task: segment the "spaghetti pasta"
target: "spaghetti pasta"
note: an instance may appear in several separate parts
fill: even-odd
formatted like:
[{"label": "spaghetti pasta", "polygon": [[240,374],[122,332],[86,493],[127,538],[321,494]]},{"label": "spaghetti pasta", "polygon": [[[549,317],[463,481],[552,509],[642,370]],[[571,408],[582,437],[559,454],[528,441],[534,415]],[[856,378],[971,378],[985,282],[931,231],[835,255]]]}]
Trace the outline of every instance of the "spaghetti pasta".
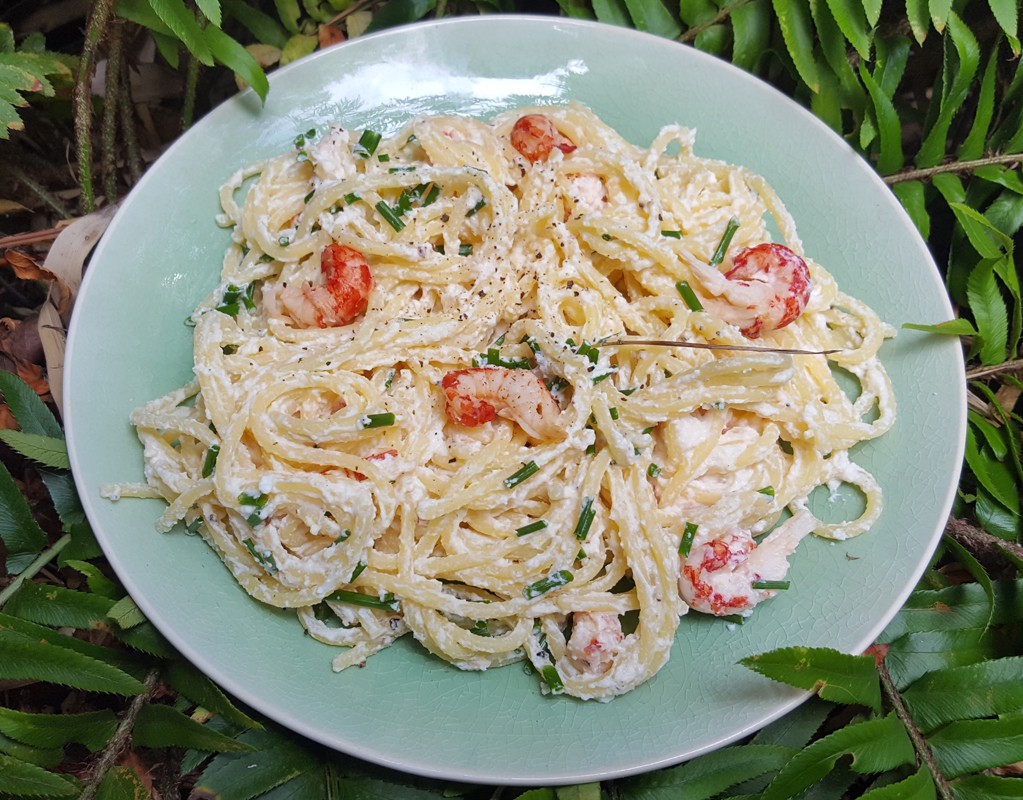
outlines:
[{"label": "spaghetti pasta", "polygon": [[[548,691],[607,701],[650,679],[668,659],[681,616],[690,608],[714,614],[745,613],[783,588],[789,557],[808,532],[840,540],[866,531],[880,515],[882,493],[870,474],[847,457],[852,445],[883,434],[894,422],[895,402],[877,349],[894,332],[862,303],[842,293],[825,269],[803,253],[794,222],[769,184],[743,168],[695,156],[692,130],[667,126],[646,149],[630,144],[583,106],[508,111],[489,122],[454,116],[422,117],[388,137],[336,127],[298,136],[294,150],[236,172],[221,190],[221,224],[233,230],[218,286],[194,312],[194,381],[131,415],[145,450],[145,483],[106,487],[108,497],[150,496],[168,501],[157,528],[166,532],[180,522],[202,534],[249,594],[265,604],[293,608],[311,636],[342,648],[334,669],[361,663],[409,631],[431,653],[463,669],[485,669],[528,658]],[[812,489],[841,482],[857,486],[867,500],[857,520],[825,524],[806,508]],[[716,345],[718,350],[630,343],[639,339]],[[851,399],[836,380],[836,366],[860,384]],[[771,223],[785,244],[771,243]]]}]

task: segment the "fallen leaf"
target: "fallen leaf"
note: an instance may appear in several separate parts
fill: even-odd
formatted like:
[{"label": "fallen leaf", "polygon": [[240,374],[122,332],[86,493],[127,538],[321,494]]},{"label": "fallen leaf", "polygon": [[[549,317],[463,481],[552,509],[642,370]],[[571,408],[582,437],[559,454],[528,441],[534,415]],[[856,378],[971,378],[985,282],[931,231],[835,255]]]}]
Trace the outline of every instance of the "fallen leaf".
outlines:
[{"label": "fallen leaf", "polygon": [[319,47],[321,50],[342,42],[346,39],[345,35],[339,26],[331,24],[322,24],[318,26],[318,35]]},{"label": "fallen leaf", "polygon": [[56,284],[56,305],[62,316],[69,314],[72,301],[72,295],[70,287],[57,275],[47,269],[32,257],[18,250],[6,250],[5,258],[17,277],[21,280],[36,280]]},{"label": "fallen leaf", "polygon": [[0,215],[15,213],[27,212],[31,210],[19,203],[12,200],[0,199]]}]

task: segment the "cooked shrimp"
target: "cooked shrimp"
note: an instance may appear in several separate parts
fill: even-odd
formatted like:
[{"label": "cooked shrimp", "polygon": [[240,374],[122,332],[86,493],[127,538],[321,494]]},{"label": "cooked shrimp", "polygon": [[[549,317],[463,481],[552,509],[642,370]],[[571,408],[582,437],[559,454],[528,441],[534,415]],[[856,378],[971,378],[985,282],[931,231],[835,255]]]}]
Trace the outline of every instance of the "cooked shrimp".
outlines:
[{"label": "cooked shrimp", "polygon": [[624,637],[619,617],[616,613],[606,612],[573,612],[572,617],[572,633],[567,643],[566,652],[568,659],[579,672],[594,675],[599,675],[607,671],[619,649]]},{"label": "cooked shrimp", "polygon": [[540,114],[530,114],[522,117],[514,124],[510,135],[511,143],[516,150],[532,163],[539,161],[546,161],[553,149],[557,148],[567,155],[577,148],[572,141],[559,132],[547,116]]},{"label": "cooked shrimp", "polygon": [[790,324],[802,313],[810,297],[812,285],[808,267],[803,259],[787,247],[773,243],[763,243],[742,250],[732,258],[732,268],[723,275],[733,285],[724,289],[721,297],[707,299],[704,303],[707,310],[725,321],[739,327],[744,337],[754,339]]},{"label": "cooked shrimp", "polygon": [[788,570],[788,556],[794,553],[799,543],[815,526],[816,520],[808,511],[802,511],[775,529],[758,545],[748,530],[739,530],[694,546],[688,556],[683,557],[678,589],[683,599],[694,610],[719,616],[736,613],[747,615],[757,603],[774,596],[777,590],[754,588],[754,581],[782,581]]},{"label": "cooked shrimp", "polygon": [[464,426],[478,426],[494,420],[498,415],[513,420],[531,436],[540,439],[562,438],[563,432],[559,424],[560,408],[541,379],[529,370],[500,367],[478,367],[448,372],[440,382],[446,397],[446,414],[451,421]]},{"label": "cooked shrimp", "polygon": [[332,243],[323,249],[321,256],[321,270],[324,282],[317,285],[307,282],[294,286],[287,286],[280,290],[279,299],[284,309],[295,322],[305,327],[334,327],[348,325],[365,312],[373,285],[372,273],[363,254],[351,247]]}]

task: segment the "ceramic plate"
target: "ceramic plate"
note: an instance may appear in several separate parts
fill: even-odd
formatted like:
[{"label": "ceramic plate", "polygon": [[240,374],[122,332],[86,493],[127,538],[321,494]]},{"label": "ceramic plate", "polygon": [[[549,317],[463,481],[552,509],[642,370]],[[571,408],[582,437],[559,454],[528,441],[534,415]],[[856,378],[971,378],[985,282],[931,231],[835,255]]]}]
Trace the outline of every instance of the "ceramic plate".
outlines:
[{"label": "ceramic plate", "polygon": [[697,153],[743,164],[767,177],[793,213],[807,251],[836,276],[842,288],[869,303],[890,323],[945,320],[952,314],[941,281],[921,239],[887,188],[848,146],[800,106],[730,65],[672,42],[617,27],[555,18],[483,17],[409,26],[361,38],[311,56],[273,75],[267,104],[248,91],[217,108],[171,147],[126,199],[94,255],[73,316],[67,353],[66,422],[74,472],[89,518],[114,568],[143,611],[182,653],[239,699],[303,735],[353,755],[411,773],[466,781],[517,784],[555,784],[605,779],[670,765],[736,740],[785,713],[806,697],[738,666],[741,657],[787,645],[828,646],[855,653],[868,646],[902,604],[928,562],[949,511],[959,469],[965,417],[962,363],[957,343],[903,329],[882,350],[900,403],[898,421],[889,435],[858,450],[855,459],[877,476],[888,501],[876,528],[849,543],[805,542],[791,573],[793,588],[765,605],[743,627],[691,616],[683,619],[670,662],[651,682],[607,704],[541,696],[538,681],[517,665],[480,674],[461,672],[428,655],[410,638],[371,659],[365,668],[334,674],[329,665],[336,651],[305,636],[293,616],[248,599],[204,541],[179,529],[161,536],[152,527],[163,506],[155,501],[107,502],[98,496],[101,483],[142,479],[142,452],[128,420],[130,410],[191,378],[191,331],[182,321],[217,282],[228,233],[214,224],[218,185],[243,164],[289,149],[296,134],[333,121],[388,130],[417,113],[460,112],[484,117],[520,105],[582,101],[634,143],[648,144],[664,124],[679,122],[698,129]]}]

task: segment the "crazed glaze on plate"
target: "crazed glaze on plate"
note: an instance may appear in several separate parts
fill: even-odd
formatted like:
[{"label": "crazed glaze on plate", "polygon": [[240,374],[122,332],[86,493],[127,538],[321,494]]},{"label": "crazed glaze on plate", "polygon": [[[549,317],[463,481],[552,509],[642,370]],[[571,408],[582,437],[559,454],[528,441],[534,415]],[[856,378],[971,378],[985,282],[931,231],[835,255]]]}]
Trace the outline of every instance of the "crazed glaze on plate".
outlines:
[{"label": "crazed glaze on plate", "polygon": [[807,251],[835,275],[843,289],[868,303],[896,328],[906,321],[938,322],[952,316],[945,291],[924,244],[888,189],[847,145],[804,110],[753,77],[690,48],[627,29],[565,19],[489,16],[415,25],[361,38],[316,54],[275,73],[265,109],[250,90],[217,108],[170,148],[127,198],[93,257],[71,325],[65,382],[67,435],[74,473],[87,514],[114,568],[143,611],[180,651],[234,696],[303,735],[354,755],[407,772],[465,781],[526,785],[595,781],[670,765],[734,741],[794,707],[805,695],[758,676],[735,663],[743,656],[789,645],[827,646],[857,653],[870,643],[902,604],[928,562],[950,508],[962,455],[966,398],[958,343],[903,329],[881,350],[899,401],[899,418],[890,434],[859,449],[854,458],[877,477],[886,494],[886,509],[875,530],[847,543],[805,542],[794,561],[791,589],[763,606],[741,628],[692,616],[683,619],[670,662],[653,680],[609,704],[541,697],[538,680],[516,665],[483,673],[458,672],[405,639],[358,669],[331,673],[332,649],[305,637],[293,615],[260,606],[245,595],[212,551],[198,537],[153,532],[162,504],[155,501],[108,502],[98,497],[100,483],[141,479],[141,449],[127,420],[132,408],[189,380],[192,332],[182,321],[216,283],[229,233],[216,227],[217,188],[238,166],[289,149],[296,134],[332,122],[390,130],[413,114],[458,111],[482,116],[527,103],[584,102],[634,143],[648,144],[662,125],[677,122],[697,128],[696,153],[746,165],[771,181],[794,216]]}]

